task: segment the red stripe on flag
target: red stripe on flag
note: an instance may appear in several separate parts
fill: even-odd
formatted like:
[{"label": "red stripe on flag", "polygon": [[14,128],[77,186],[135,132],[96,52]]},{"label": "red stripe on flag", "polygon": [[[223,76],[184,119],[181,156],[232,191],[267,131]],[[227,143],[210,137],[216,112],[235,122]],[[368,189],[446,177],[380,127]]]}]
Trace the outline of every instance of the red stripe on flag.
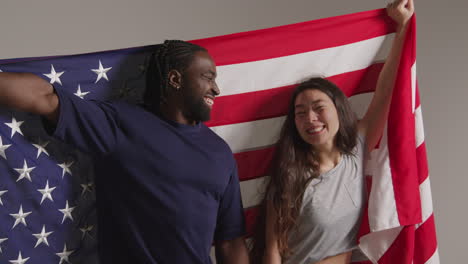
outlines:
[{"label": "red stripe on flag", "polygon": [[289,100],[285,98],[290,98],[293,90],[293,86],[286,86],[278,88],[227,96],[223,96],[215,99],[210,121],[206,122],[206,126],[216,126],[232,124],[270,118],[281,116],[286,114]]},{"label": "red stripe on flag", "polygon": [[391,171],[398,217],[401,225],[409,225],[421,223],[421,204],[419,192],[419,185],[416,155],[415,121],[412,109],[411,68],[415,61],[415,54],[414,37],[415,23],[414,16],[408,28],[408,30],[402,53],[396,81],[392,99],[388,121],[388,145]]},{"label": "red stripe on flag", "polygon": [[376,63],[366,68],[355,71],[332,76],[326,79],[331,81],[339,87],[344,93],[348,97],[356,95],[363,93],[372,92],[375,90],[378,78],[383,66],[383,63]]},{"label": "red stripe on flag", "polygon": [[[210,53],[218,65],[234,64],[273,58],[333,47],[347,44],[372,38],[388,34],[394,31],[384,9],[379,9],[352,14],[328,18],[282,26],[221,36],[189,41],[206,48]],[[365,28],[365,30],[356,30],[356,28]],[[314,35],[309,33],[314,31]]]},{"label": "red stripe on flag", "polygon": [[[218,126],[271,118],[286,115],[289,102],[294,86],[291,85],[278,88],[227,96],[223,96],[216,98],[211,115],[210,121],[206,122],[206,126]],[[376,63],[365,69],[354,71],[329,77],[328,79],[334,83],[348,96],[354,95],[367,92],[374,91],[378,77],[384,63]]]},{"label": "red stripe on flag", "polygon": [[246,221],[246,225],[247,235],[249,238],[253,233],[255,226],[255,222],[258,216],[260,211],[259,210],[260,207],[256,206],[258,207],[254,207],[244,210],[244,212]]},{"label": "red stripe on flag", "polygon": [[419,184],[423,183],[429,176],[429,172],[428,167],[426,150],[425,143],[422,143],[416,150],[417,160],[418,172],[418,176]]},{"label": "red stripe on flag", "polygon": [[412,224],[411,226],[405,226],[390,247],[380,259],[378,262],[380,264],[412,264],[414,251],[415,232],[415,228]]},{"label": "red stripe on flag", "polygon": [[267,175],[273,156],[275,149],[274,147],[268,147],[268,148],[251,151],[233,154],[237,162],[239,179],[242,181],[248,180],[261,177]]},{"label": "red stripe on flag", "polygon": [[424,264],[434,254],[437,249],[437,243],[435,226],[434,217],[432,214],[416,231],[415,236],[415,251],[414,260],[413,264]]}]

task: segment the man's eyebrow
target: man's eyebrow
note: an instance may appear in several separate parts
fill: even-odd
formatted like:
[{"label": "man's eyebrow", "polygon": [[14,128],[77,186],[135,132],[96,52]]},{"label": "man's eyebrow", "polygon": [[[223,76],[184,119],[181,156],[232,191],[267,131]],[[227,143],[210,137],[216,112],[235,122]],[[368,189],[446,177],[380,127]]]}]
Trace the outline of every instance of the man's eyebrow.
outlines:
[{"label": "man's eyebrow", "polygon": [[214,76],[217,76],[217,73],[211,70],[207,70],[209,71],[205,72]]}]

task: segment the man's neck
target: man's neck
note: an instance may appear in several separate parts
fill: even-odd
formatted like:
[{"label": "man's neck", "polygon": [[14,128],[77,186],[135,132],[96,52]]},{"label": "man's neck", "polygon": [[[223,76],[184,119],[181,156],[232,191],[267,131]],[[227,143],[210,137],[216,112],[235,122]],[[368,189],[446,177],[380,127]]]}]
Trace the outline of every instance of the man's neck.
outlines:
[{"label": "man's neck", "polygon": [[163,118],[176,122],[180,124],[188,125],[192,125],[192,126],[197,124],[197,122],[193,120],[188,120],[190,119],[186,118],[182,111],[182,109],[171,106],[171,104],[169,104],[162,107],[161,106],[161,111],[160,111]]}]

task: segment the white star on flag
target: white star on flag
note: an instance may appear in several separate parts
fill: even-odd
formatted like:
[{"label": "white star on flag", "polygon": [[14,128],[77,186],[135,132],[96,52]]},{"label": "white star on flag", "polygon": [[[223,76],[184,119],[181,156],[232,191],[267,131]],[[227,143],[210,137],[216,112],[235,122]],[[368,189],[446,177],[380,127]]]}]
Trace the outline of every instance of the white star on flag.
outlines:
[{"label": "white star on flag", "polygon": [[72,220],[73,222],[73,219],[72,214],[71,214],[75,207],[69,207],[68,200],[66,202],[66,207],[64,209],[60,209],[58,210],[64,214],[62,221],[62,225],[64,221],[68,218]]},{"label": "white star on flag", "polygon": [[95,83],[96,83],[102,78],[107,79],[105,80],[109,81],[107,74],[108,71],[112,69],[112,67],[106,68],[104,68],[100,60],[99,61],[99,68],[97,69],[91,69],[92,71],[98,75],[96,80]]},{"label": "white star on flag", "polygon": [[9,260],[10,263],[15,264],[23,264],[30,259],[28,258],[30,257],[28,257],[24,259],[22,257],[21,252],[19,252],[19,255],[17,259],[15,260]]},{"label": "white star on flag", "polygon": [[21,223],[26,226],[27,226],[27,224],[25,218],[32,212],[23,212],[22,205],[20,205],[20,208],[18,213],[16,214],[10,214],[11,216],[15,218],[15,222],[12,228],[12,229],[16,227],[19,223]]},{"label": "white star on flag", "polygon": [[57,73],[55,70],[53,65],[51,65],[51,73],[47,74],[43,74],[47,77],[50,78],[50,83],[53,84],[56,82],[62,85],[62,83],[60,79],[60,76],[66,71],[64,71]]},{"label": "white star on flag", "polygon": [[31,176],[30,174],[33,169],[35,169],[35,167],[31,167],[29,168],[25,159],[24,158],[24,163],[23,168],[15,168],[15,169],[19,174],[20,172],[19,178],[18,176],[17,182],[23,179],[24,178],[28,179],[31,183],[32,181]]},{"label": "white star on flag", "polygon": [[48,157],[49,155],[49,154],[45,148],[50,142],[48,141],[44,142],[38,142],[38,144],[31,144],[38,149],[37,156],[38,159],[40,155],[42,153],[43,153],[47,155]]},{"label": "white star on flag", "polygon": [[75,251],[73,250],[67,251],[67,248],[65,243],[63,251],[59,253],[56,253],[56,255],[60,257],[60,261],[59,264],[65,263],[63,262],[65,261],[67,261],[65,262],[70,263],[68,259],[70,255]]},{"label": "white star on flag", "polygon": [[32,234],[37,238],[37,240],[36,244],[34,248],[35,248],[42,243],[47,244],[45,245],[49,246],[47,238],[49,235],[53,233],[53,231],[51,232],[46,232],[45,230],[45,226],[44,224],[41,233],[36,234]]},{"label": "white star on flag", "polygon": [[0,238],[0,253],[4,253],[2,251],[1,244],[7,240],[9,239],[7,238]]},{"label": "white star on flag", "polygon": [[5,145],[3,145],[3,142],[1,136],[0,139],[0,157],[1,155],[4,159],[8,159],[6,157],[5,150],[11,146],[11,144]]},{"label": "white star on flag", "polygon": [[72,162],[65,162],[57,165],[62,168],[62,179],[67,172],[69,174],[72,175],[72,173],[70,169],[71,165],[75,162],[71,161]]},{"label": "white star on flag", "polygon": [[84,184],[80,184],[83,190],[82,191],[81,196],[85,196],[83,195],[87,192],[91,192],[91,188],[93,187],[93,183],[91,181],[90,183]]},{"label": "white star on flag", "polygon": [[81,88],[79,84],[76,92],[76,93],[73,94],[79,97],[79,98],[84,99],[84,96],[88,94],[90,92],[83,92],[82,93]]},{"label": "white star on flag", "polygon": [[41,201],[40,204],[42,204],[42,202],[46,199],[50,199],[48,200],[53,201],[52,195],[51,194],[54,189],[56,189],[56,187],[49,188],[48,181],[47,179],[46,185],[44,189],[38,189],[38,190],[42,195]]},{"label": "white star on flag", "polygon": [[11,134],[11,138],[13,137],[16,132],[17,132],[22,135],[23,135],[22,130],[21,132],[20,126],[25,122],[23,121],[16,121],[15,117],[12,117],[12,122],[10,123],[6,123],[4,124],[8,126],[12,129]]},{"label": "white star on flag", "polygon": [[1,190],[0,193],[0,205],[3,205],[3,200],[2,202],[1,196],[5,194],[5,193],[9,191],[6,190]]},{"label": "white star on flag", "polygon": [[89,226],[85,225],[87,226],[85,226],[82,228],[80,228],[80,230],[82,233],[82,238],[83,240],[86,235],[89,235],[90,231],[95,227],[93,225]]}]

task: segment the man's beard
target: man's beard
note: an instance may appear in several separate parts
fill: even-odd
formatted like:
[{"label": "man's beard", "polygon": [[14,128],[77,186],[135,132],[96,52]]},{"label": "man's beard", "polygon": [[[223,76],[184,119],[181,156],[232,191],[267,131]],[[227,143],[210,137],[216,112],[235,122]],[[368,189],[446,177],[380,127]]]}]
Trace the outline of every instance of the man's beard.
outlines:
[{"label": "man's beard", "polygon": [[203,98],[197,100],[194,96],[187,95],[185,101],[185,105],[186,105],[184,113],[185,117],[191,120],[198,122],[204,122],[209,120],[210,118],[210,114],[211,110],[210,108],[205,102]]}]

